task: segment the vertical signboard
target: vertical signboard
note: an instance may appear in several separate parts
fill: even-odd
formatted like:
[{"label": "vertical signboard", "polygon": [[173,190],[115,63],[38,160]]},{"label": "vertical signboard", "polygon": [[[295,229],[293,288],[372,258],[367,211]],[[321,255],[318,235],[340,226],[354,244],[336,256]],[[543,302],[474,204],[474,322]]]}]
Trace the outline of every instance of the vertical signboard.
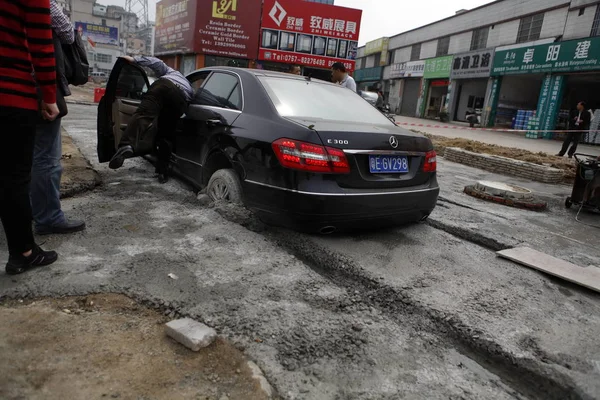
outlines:
[{"label": "vertical signboard", "polygon": [[425,109],[427,108],[427,99],[429,90],[430,82],[429,80],[423,79],[421,82],[421,89],[417,107],[418,111],[418,113],[417,117],[421,118],[423,117],[425,113]]},{"label": "vertical signboard", "polygon": [[256,59],[258,51],[261,11],[261,0],[199,0],[196,22],[196,31],[194,39],[194,52],[234,58]]},{"label": "vertical signboard", "polygon": [[487,110],[488,118],[485,124],[488,127],[492,127],[495,123],[497,112],[497,107],[499,102],[500,92],[502,81],[502,77],[498,77],[493,79],[489,97]]},{"label": "vertical signboard", "polygon": [[177,53],[187,53],[193,51],[193,46],[197,0],[161,0],[156,5],[156,16],[154,42],[154,55],[163,55]]},{"label": "vertical signboard", "polygon": [[262,33],[260,43],[259,60],[298,64],[311,67],[330,68],[336,62],[343,62],[347,70],[351,71],[355,70],[355,64],[362,11],[348,8],[316,3],[310,3],[294,0],[264,0],[262,20]]},{"label": "vertical signboard", "polygon": [[551,80],[550,91],[548,94],[548,98],[547,105],[544,112],[540,117],[540,128],[543,132],[544,139],[553,139],[553,134],[551,131],[555,129],[564,89],[564,76],[553,76]]}]

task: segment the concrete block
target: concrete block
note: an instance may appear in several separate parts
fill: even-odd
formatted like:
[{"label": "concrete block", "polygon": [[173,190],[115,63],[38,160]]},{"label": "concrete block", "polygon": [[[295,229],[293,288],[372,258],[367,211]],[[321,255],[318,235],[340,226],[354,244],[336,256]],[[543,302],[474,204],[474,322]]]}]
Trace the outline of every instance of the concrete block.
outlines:
[{"label": "concrete block", "polygon": [[252,378],[257,381],[261,389],[267,398],[269,399],[273,398],[274,392],[272,387],[266,379],[261,369],[252,361],[248,361],[247,365],[252,372]]},{"label": "concrete block", "polygon": [[203,324],[189,318],[182,319],[174,320],[166,324],[166,334],[175,340],[193,351],[198,351],[202,348],[209,346],[216,338],[217,334],[215,330]]}]

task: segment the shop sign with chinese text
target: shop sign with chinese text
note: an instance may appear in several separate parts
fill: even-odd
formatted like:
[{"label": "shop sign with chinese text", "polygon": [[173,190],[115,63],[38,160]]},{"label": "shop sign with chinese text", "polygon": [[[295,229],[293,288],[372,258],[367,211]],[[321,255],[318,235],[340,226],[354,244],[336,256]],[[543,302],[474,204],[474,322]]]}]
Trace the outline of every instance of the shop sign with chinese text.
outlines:
[{"label": "shop sign with chinese text", "polygon": [[387,65],[388,54],[389,46],[389,38],[384,37],[373,41],[366,43],[365,48],[365,56],[372,55],[379,53],[380,55],[380,65],[383,66]]},{"label": "shop sign with chinese text", "polygon": [[527,46],[515,49],[504,50],[496,52],[491,76],[541,73],[579,72],[600,70],[600,37],[595,37],[533,46]]},{"label": "shop sign with chinese text", "polygon": [[424,78],[426,79],[449,78],[453,60],[453,56],[445,56],[432,59],[425,60],[425,65]]},{"label": "shop sign with chinese text", "polygon": [[353,77],[356,82],[376,81],[380,81],[382,77],[383,67],[373,67],[371,68],[361,69],[355,71]]},{"label": "shop sign with chinese text", "polygon": [[490,76],[494,54],[494,49],[490,50],[482,50],[458,54],[453,57],[452,70],[450,75],[450,79],[486,78]]},{"label": "shop sign with chinese text", "polygon": [[354,71],[362,11],[348,8],[316,3],[293,0],[265,0],[263,5],[262,28],[259,55],[260,60],[297,64],[310,67],[329,68],[336,62],[341,62],[345,64],[347,70]]},{"label": "shop sign with chinese text", "polygon": [[412,62],[408,62],[393,64],[390,67],[390,79],[404,78],[419,77],[423,77],[424,72],[425,68],[425,61],[414,61]]},{"label": "shop sign with chinese text", "polygon": [[196,0],[161,0],[156,5],[155,39],[154,52],[157,55],[162,55],[174,53],[185,53],[193,51],[196,8],[197,4]]},{"label": "shop sign with chinese text", "polygon": [[254,59],[258,56],[258,48],[261,12],[260,11],[262,0],[198,0],[198,6],[196,21],[196,33],[194,39],[194,48],[195,52],[233,58]]}]

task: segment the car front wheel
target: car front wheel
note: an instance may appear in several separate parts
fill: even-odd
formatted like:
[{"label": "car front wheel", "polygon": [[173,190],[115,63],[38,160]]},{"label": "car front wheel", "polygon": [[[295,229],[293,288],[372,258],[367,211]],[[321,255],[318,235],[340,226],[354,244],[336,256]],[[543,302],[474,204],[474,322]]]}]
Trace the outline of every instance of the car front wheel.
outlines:
[{"label": "car front wheel", "polygon": [[222,169],[215,172],[211,177],[207,186],[207,194],[213,202],[225,201],[236,204],[241,204],[243,199],[241,183],[237,174],[233,169]]}]

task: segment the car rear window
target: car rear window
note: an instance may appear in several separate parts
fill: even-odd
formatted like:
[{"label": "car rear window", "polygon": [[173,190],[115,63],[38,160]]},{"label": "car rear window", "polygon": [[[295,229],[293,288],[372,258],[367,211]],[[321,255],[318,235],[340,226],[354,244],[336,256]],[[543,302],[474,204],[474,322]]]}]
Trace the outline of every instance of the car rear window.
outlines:
[{"label": "car rear window", "polygon": [[378,124],[393,124],[385,116],[356,93],[344,87],[323,83],[315,80],[311,81],[278,77],[259,77],[268,94],[280,115],[286,117],[317,119],[332,121],[341,121],[355,123]]}]

